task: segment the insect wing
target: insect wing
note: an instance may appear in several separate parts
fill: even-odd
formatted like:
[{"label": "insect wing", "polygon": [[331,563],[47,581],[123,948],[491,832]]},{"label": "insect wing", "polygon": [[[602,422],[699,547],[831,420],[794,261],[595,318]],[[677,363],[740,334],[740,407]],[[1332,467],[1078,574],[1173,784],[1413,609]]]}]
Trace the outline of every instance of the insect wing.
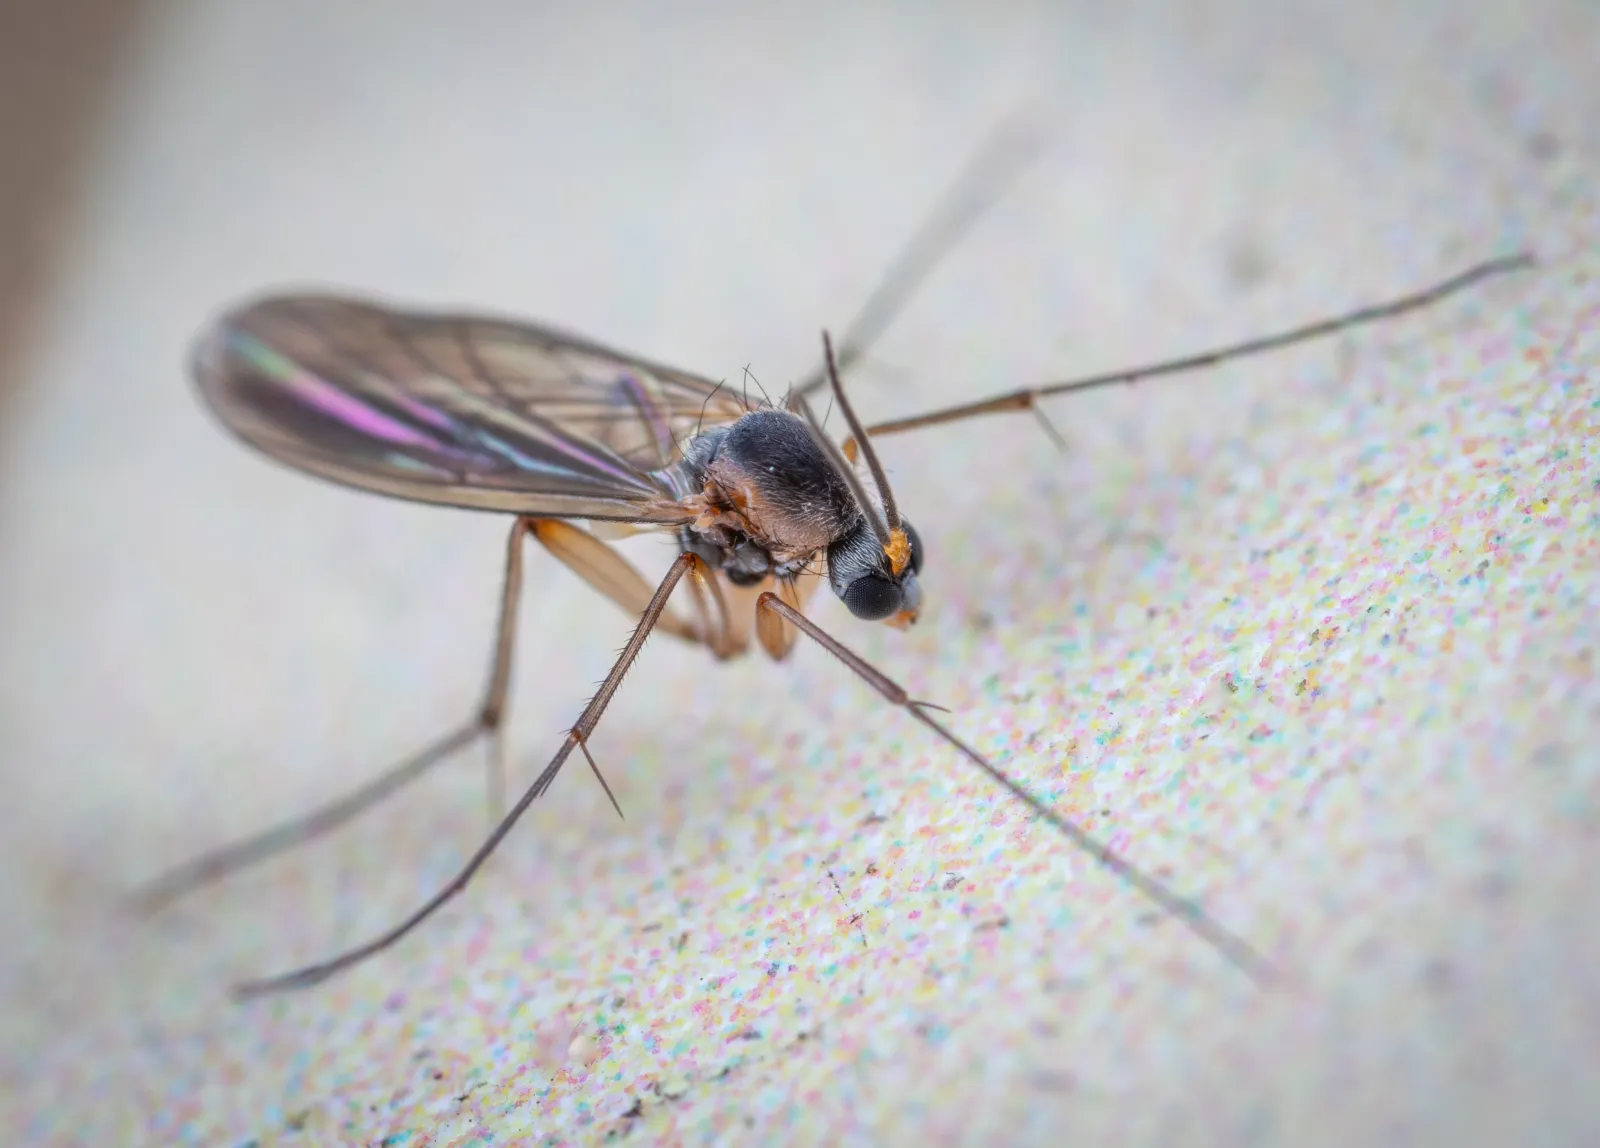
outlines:
[{"label": "insect wing", "polygon": [[668,524],[688,519],[662,478],[651,473],[679,459],[680,444],[702,427],[733,421],[747,409],[737,395],[706,380],[629,356],[571,335],[530,325],[477,316],[409,313],[335,296],[267,297],[224,315],[203,334],[193,354],[194,375],[211,408],[234,433],[280,461],[336,482],[409,500],[524,514]]}]

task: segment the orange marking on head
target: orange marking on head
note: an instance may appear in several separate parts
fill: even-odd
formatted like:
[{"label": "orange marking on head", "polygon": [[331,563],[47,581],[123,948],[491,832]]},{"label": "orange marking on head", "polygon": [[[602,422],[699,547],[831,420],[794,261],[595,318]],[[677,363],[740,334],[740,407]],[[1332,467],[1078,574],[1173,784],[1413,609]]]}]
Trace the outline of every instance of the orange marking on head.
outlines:
[{"label": "orange marking on head", "polygon": [[906,533],[903,529],[897,528],[891,531],[888,545],[884,547],[884,552],[890,563],[891,570],[894,576],[898,577],[904,572],[910,561],[911,547]]},{"label": "orange marking on head", "polygon": [[909,609],[903,609],[885,620],[892,627],[903,630],[914,624],[918,617],[918,611]]}]

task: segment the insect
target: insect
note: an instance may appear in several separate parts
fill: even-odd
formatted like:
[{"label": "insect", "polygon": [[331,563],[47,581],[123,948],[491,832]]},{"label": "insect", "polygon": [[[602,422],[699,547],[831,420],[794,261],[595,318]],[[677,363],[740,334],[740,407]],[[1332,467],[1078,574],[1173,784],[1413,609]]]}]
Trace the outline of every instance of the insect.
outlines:
[{"label": "insect", "polygon": [[[197,858],[146,887],[145,904],[154,906],[342,824],[469,745],[487,739],[491,750],[491,806],[503,810],[501,727],[505,715],[526,543],[530,538],[638,621],[616,662],[542,773],[501,817],[454,879],[404,919],[375,938],[309,966],[235,986],[241,997],[313,985],[399,942],[462,890],[576,751],[616,805],[588,742],[649,635],[659,629],[728,661],[756,646],[776,661],[788,658],[804,634],[1080,848],[1253,977],[1269,978],[1270,962],[1198,907],[1029,793],[933,716],[938,707],[918,700],[808,618],[805,605],[823,581],[857,619],[909,626],[922,608],[923,545],[888,481],[874,444],[884,436],[1003,411],[1038,411],[1040,399],[1178,373],[1296,343],[1421,308],[1493,275],[1532,264],[1527,254],[1487,261],[1417,292],[1283,332],[1162,363],[1015,391],[866,427],[857,418],[839,374],[886,325],[929,257],[927,231],[908,248],[837,352],[825,332],[823,366],[776,404],[554,328],[479,315],[424,313],[336,295],[281,295],[259,298],[222,315],[197,340],[191,365],[202,395],[227,429],[268,456],[320,478],[381,495],[510,515],[494,650],[482,705],[471,719],[346,797],[293,822]],[[637,532],[663,532],[675,540],[679,552],[661,582],[652,585],[610,542]],[[953,235],[979,207],[969,175],[950,192],[936,232]],[[809,400],[826,386],[849,431],[841,445],[826,434]]]}]

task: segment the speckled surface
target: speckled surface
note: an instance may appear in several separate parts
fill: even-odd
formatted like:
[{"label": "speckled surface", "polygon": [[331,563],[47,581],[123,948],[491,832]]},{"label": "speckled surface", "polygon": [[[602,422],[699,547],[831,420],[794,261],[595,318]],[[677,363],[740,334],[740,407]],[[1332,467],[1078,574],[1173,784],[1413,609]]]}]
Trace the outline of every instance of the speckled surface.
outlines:
[{"label": "speckled surface", "polygon": [[[674,16],[584,17],[487,3],[166,7],[108,128],[71,267],[0,443],[0,805],[4,1143],[30,1145],[523,1144],[1584,1144],[1600,1134],[1590,1070],[1600,1052],[1600,909],[1588,886],[1599,861],[1600,291],[1595,253],[1600,107],[1585,59],[1600,22],[1582,3],[1474,16],[1466,6],[1215,8],[1203,24],[1162,8],[1112,23],[1053,5],[998,14],[675,6]],[[843,324],[917,216],[995,118],[1032,101],[1058,142],[928,287],[856,384],[869,418],[1239,337],[1409,287],[1483,256],[1531,244],[1546,266],[1404,323],[1204,376],[1057,404],[1065,457],[1024,418],[911,435],[883,448],[930,553],[925,623],[904,635],[855,623],[832,601],[815,616],[921,696],[1006,769],[1191,894],[1292,973],[1264,992],[1054,837],[820,654],[721,668],[670,640],[651,643],[595,743],[629,819],[620,824],[585,771],[569,771],[464,898],[400,949],[310,993],[235,1006],[229,980],[313,958],[389,923],[452,873],[483,829],[482,760],[470,754],[347,831],[141,924],[122,900],[141,876],[347,788],[470,711],[492,626],[501,523],[338,492],[261,462],[211,425],[180,373],[185,340],[218,304],[266,284],[303,280],[534,314],[717,376],[750,367],[770,389],[810,368],[818,326]],[[531,562],[510,739],[516,776],[535,773],[626,635],[629,622],[541,559]],[[659,569],[667,551],[646,540],[630,552]]]}]

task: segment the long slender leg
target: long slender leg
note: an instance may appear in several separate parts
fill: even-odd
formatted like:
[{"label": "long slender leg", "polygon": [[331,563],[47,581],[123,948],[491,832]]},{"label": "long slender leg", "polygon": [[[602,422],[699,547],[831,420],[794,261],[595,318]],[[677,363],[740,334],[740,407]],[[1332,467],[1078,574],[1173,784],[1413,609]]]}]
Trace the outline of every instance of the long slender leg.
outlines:
[{"label": "long slender leg", "polygon": [[1260,982],[1270,981],[1274,972],[1269,962],[1248,944],[1208,916],[1195,902],[1188,900],[1037,799],[927,713],[930,704],[912,699],[904,689],[775,595],[766,592],[758,601],[757,610],[774,612],[805,633],[874,688],[891,704],[904,710],[971,761],[1007,791],[1068,838],[1075,845],[1184,924],[1245,973]]},{"label": "long slender leg", "polygon": [[[501,600],[489,677],[480,708],[473,717],[418,752],[353,791],[313,811],[251,836],[203,854],[151,881],[135,897],[145,911],[155,911],[179,897],[331,831],[373,807],[481,738],[489,741],[489,799],[492,825],[504,815],[504,757],[501,737],[509,689],[515,633],[523,579],[523,545],[530,533],[576,574],[636,616],[650,600],[650,587],[622,556],[588,533],[558,520],[518,518],[508,535]],[[697,640],[694,629],[673,615],[662,618],[662,627],[681,639]]]},{"label": "long slender leg", "polygon": [[523,549],[526,536],[537,531],[537,520],[518,518],[508,537],[501,603],[491,664],[490,677],[474,728],[487,739],[488,762],[487,809],[491,824],[504,814],[506,788],[505,750],[503,726],[511,674],[516,627],[523,582]]},{"label": "long slender leg", "polygon": [[245,982],[235,987],[236,996],[246,997],[313,985],[395,944],[458,894],[491,856],[531,804],[548,790],[575,747],[588,756],[587,742],[649,636],[665,612],[671,592],[692,566],[702,560],[687,552],[676,559],[649,602],[631,636],[611,670],[568,733],[566,740],[540,775],[485,840],[457,875],[443,888],[399,924],[370,941],[321,962],[282,975]]},{"label": "long slender leg", "polygon": [[[1147,379],[1187,372],[1295,344],[1422,309],[1493,276],[1534,266],[1534,256],[1524,253],[1485,261],[1447,279],[1396,298],[1277,333],[1159,363],[1067,381],[1026,388],[922,414],[893,419],[868,427],[867,434],[874,437],[953,422],[986,414],[1025,410],[1038,413],[1037,402],[1045,398],[1117,385],[1131,384]],[[1046,430],[1062,445],[1059,434],[1045,422]]]},{"label": "long slender leg", "polygon": [[[786,625],[780,617],[774,613],[757,609],[756,615],[757,636],[765,652],[775,661],[783,661],[791,654],[798,640],[798,631]],[[807,572],[787,582],[780,582],[777,588],[778,596],[789,606],[803,613],[810,598],[822,581],[821,576]]]},{"label": "long slender leg", "polygon": [[733,631],[731,611],[719,576],[704,561],[694,564],[691,584],[692,601],[705,643],[718,660],[729,660],[744,652],[745,642]]},{"label": "long slender leg", "polygon": [[[557,519],[541,519],[534,522],[535,535],[548,551],[587,583],[613,601],[632,617],[637,617],[651,600],[654,588],[632,564],[610,545],[584,529]],[[702,636],[695,627],[669,609],[662,615],[659,625],[662,630],[686,641],[702,641]]]},{"label": "long slender leg", "polygon": [[[846,369],[871,347],[899,313],[919,285],[1000,196],[1007,185],[1034,156],[1043,140],[1036,126],[1019,116],[1003,121],[972,156],[892,264],[841,339],[838,365]],[[826,366],[819,366],[793,389],[801,397],[809,396],[827,384]]]},{"label": "long slender leg", "polygon": [[[514,634],[522,582],[522,551],[524,540],[534,529],[534,520],[518,518],[508,534],[501,600],[489,677],[481,705],[474,716],[428,746],[358,788],[320,808],[262,832],[204,853],[148,883],[137,895],[137,903],[151,912],[186,894],[335,829],[407,786],[443,761],[484,737],[495,738],[502,722],[510,676]],[[491,745],[491,802],[496,782],[504,784],[497,746]]]},{"label": "long slender leg", "polygon": [[503,723],[486,732],[486,804],[487,824],[492,824],[502,816],[505,810],[507,778],[505,736]]}]

